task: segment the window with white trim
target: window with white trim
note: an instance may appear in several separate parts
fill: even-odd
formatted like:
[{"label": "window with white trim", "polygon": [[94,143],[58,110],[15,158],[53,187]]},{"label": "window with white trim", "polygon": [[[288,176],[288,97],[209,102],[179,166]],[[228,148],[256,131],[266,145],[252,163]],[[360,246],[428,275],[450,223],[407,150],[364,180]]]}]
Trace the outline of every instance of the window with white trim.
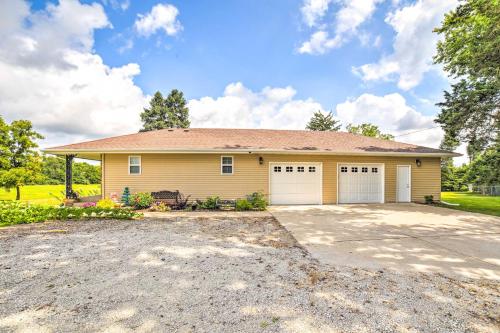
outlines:
[{"label": "window with white trim", "polygon": [[221,173],[224,174],[229,174],[227,175],[233,174],[233,157],[231,156],[222,156],[221,159]]},{"label": "window with white trim", "polygon": [[128,157],[129,161],[129,174],[132,175],[140,175],[141,173],[141,156],[130,156]]},{"label": "window with white trim", "polygon": [[362,167],[362,173],[367,173],[368,171],[368,167]]},{"label": "window with white trim", "polygon": [[298,166],[297,168],[297,172],[304,172],[304,166]]},{"label": "window with white trim", "polygon": [[309,166],[309,172],[313,173],[316,172],[316,167],[314,166]]},{"label": "window with white trim", "polygon": [[378,173],[378,168],[377,167],[373,167],[372,169],[372,173]]},{"label": "window with white trim", "polygon": [[288,172],[293,172],[293,167],[291,166],[286,166],[285,171]]},{"label": "window with white trim", "polygon": [[358,172],[358,167],[352,167],[351,170],[351,172],[356,173]]},{"label": "window with white trim", "polygon": [[281,166],[274,166],[274,172],[279,172],[277,173],[281,172]]},{"label": "window with white trim", "polygon": [[341,172],[343,173],[347,173],[348,169],[346,166],[342,166],[341,168]]}]

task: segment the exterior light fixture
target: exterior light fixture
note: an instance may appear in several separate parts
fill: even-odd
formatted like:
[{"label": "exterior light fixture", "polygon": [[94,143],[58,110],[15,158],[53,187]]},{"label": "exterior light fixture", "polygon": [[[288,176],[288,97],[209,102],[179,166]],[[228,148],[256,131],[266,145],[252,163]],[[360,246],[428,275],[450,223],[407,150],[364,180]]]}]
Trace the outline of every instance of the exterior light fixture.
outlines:
[{"label": "exterior light fixture", "polygon": [[262,156],[260,156],[259,159],[259,164],[262,165],[264,164],[264,160]]},{"label": "exterior light fixture", "polygon": [[417,167],[421,167],[422,163],[420,159],[416,159],[416,163]]}]

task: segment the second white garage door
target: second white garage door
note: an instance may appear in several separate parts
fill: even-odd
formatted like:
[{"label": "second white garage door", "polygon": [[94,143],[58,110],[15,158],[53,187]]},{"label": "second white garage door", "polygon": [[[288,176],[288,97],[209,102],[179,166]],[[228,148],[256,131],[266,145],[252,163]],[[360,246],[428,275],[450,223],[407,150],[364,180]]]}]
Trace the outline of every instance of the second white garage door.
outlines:
[{"label": "second white garage door", "polygon": [[384,203],[384,186],[383,182],[384,164],[338,164],[338,203]]},{"label": "second white garage door", "polygon": [[276,205],[311,204],[322,204],[322,163],[270,163],[270,203]]}]

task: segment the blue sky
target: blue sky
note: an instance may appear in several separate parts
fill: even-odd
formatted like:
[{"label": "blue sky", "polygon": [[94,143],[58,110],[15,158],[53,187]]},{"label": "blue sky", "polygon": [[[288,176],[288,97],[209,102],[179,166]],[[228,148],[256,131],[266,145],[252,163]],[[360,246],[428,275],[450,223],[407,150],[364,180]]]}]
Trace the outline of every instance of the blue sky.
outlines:
[{"label": "blue sky", "polygon": [[[139,114],[151,95],[158,90],[165,94],[174,88],[182,90],[189,103],[193,127],[303,128],[314,110],[331,111],[344,124],[370,122],[378,124],[384,131],[399,135],[398,140],[430,146],[438,146],[442,133],[432,121],[438,110],[434,104],[441,99],[443,90],[449,88],[449,80],[440,67],[431,63],[438,37],[431,31],[442,19],[445,13],[456,6],[457,0],[432,1],[374,0],[175,1],[90,0],[33,1],[12,0],[0,3],[0,59],[1,79],[0,113],[8,120],[28,117],[46,137],[43,146],[134,132],[140,127]],[[33,92],[27,99],[22,97],[25,92],[20,85]]]},{"label": "blue sky", "polygon": [[[175,88],[182,90],[188,99],[220,95],[228,83],[240,81],[253,90],[259,90],[266,86],[280,87],[291,85],[296,89],[298,98],[314,98],[328,109],[332,109],[347,98],[367,92],[380,95],[397,91],[405,96],[410,103],[419,106],[413,95],[440,97],[442,90],[448,86],[447,80],[433,73],[428,73],[421,85],[409,92],[398,90],[394,82],[382,82],[375,84],[366,84],[351,71],[352,67],[375,62],[383,55],[391,52],[394,33],[384,21],[385,15],[392,7],[390,2],[383,3],[375,11],[372,18],[363,23],[363,31],[381,36],[381,47],[365,46],[355,36],[342,47],[320,56],[301,54],[297,51],[303,41],[307,39],[311,30],[303,22],[300,9],[304,1],[170,1],[180,12],[178,18],[184,29],[174,37],[161,32],[146,38],[137,37],[132,29],[138,14],[147,13],[158,1],[131,2],[128,10],[113,10],[111,6],[104,7],[114,29],[99,29],[95,33],[95,49],[109,66],[119,66],[132,62],[140,64],[142,73],[134,80],[146,93],[151,94],[157,90],[167,92]],[[127,40],[133,40],[135,46],[128,51],[119,52]],[[328,14],[334,21],[335,7],[340,8],[341,4],[332,4],[332,11]],[[431,113],[436,111],[424,105],[422,112]],[[123,38],[116,38],[117,34],[123,34]]]}]

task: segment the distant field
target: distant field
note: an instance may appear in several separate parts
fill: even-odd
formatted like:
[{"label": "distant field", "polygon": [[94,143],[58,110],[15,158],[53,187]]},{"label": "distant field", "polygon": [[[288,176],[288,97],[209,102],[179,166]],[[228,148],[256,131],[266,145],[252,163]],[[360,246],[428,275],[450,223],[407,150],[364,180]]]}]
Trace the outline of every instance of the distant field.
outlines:
[{"label": "distant field", "polygon": [[[64,185],[31,185],[29,186],[25,186],[21,188],[21,200],[39,204],[57,205],[61,202],[51,196],[51,193],[59,197],[63,197],[62,191],[66,190]],[[96,190],[100,195],[101,188],[101,184],[92,184],[90,185],[73,185],[73,189],[83,196],[92,195]],[[0,200],[15,200],[16,191],[12,188],[9,192],[0,187]]]},{"label": "distant field", "polygon": [[473,193],[461,192],[441,192],[441,200],[450,203],[456,203],[460,206],[445,206],[447,207],[460,210],[480,213],[492,215],[500,216],[500,196],[486,196]]}]

